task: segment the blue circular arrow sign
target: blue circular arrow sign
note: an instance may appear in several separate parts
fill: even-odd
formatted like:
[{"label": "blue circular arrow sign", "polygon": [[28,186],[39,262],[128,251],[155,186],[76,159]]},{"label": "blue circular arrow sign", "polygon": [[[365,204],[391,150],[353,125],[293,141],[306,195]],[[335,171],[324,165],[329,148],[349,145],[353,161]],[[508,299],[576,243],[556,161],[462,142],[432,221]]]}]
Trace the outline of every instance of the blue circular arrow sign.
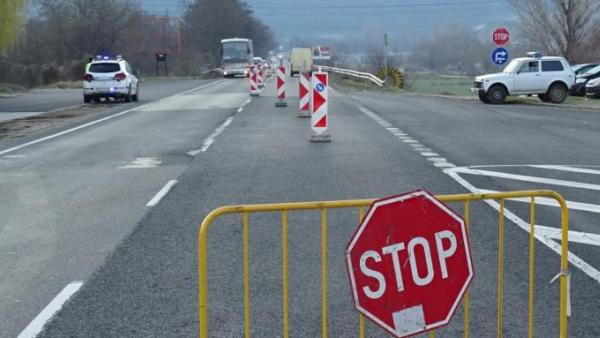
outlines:
[{"label": "blue circular arrow sign", "polygon": [[509,52],[504,48],[499,47],[495,49],[494,50],[492,54],[492,60],[495,64],[500,65],[504,64],[508,61],[509,57]]},{"label": "blue circular arrow sign", "polygon": [[317,84],[316,87],[317,91],[322,92],[325,88],[325,86],[321,83]]}]

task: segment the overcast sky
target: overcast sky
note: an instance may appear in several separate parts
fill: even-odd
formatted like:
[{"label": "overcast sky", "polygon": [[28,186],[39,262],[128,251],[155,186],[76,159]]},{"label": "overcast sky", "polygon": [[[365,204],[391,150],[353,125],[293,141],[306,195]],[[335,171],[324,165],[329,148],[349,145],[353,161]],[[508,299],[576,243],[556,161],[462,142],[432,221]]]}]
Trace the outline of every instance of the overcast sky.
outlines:
[{"label": "overcast sky", "polygon": [[[464,22],[474,27],[504,22],[513,17],[506,0],[312,0],[246,0],[254,9],[257,16],[272,28],[280,40],[286,40],[292,37],[308,38],[323,37],[341,37],[363,33],[366,29],[374,27],[393,33],[402,30],[417,35],[427,34],[434,28],[457,22]],[[181,14],[182,0],[137,0],[143,3],[147,10],[156,13],[163,13],[168,9],[171,14]]]}]

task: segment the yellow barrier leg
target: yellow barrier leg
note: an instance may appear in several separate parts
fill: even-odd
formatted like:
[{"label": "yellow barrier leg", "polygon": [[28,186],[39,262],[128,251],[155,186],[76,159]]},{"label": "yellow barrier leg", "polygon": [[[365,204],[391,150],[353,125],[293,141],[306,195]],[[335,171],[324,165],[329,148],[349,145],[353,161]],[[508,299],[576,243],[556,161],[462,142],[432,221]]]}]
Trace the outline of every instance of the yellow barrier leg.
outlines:
[{"label": "yellow barrier leg", "polygon": [[282,262],[283,266],[282,268],[283,292],[282,296],[283,302],[283,337],[288,338],[289,336],[289,321],[288,298],[288,248],[287,219],[287,211],[282,211]]},{"label": "yellow barrier leg", "polygon": [[[365,336],[365,323],[364,316],[361,314],[359,314],[359,338],[364,338]],[[362,207],[360,208],[359,209],[359,223],[362,223],[362,221],[364,217],[364,208]]]},{"label": "yellow barrier leg", "polygon": [[327,276],[328,272],[327,263],[327,209],[323,208],[321,211],[321,239],[322,261],[322,337],[326,338],[328,334],[328,296]]},{"label": "yellow barrier leg", "polygon": [[[470,318],[469,307],[469,300],[470,292],[467,290],[464,297],[464,337],[469,338],[470,334],[470,327],[469,322]],[[470,205],[469,201],[465,201],[464,206],[464,217],[466,228],[468,234],[470,231]]]},{"label": "yellow barrier leg", "polygon": [[250,272],[249,263],[249,221],[249,216],[247,212],[243,214],[243,266],[244,274],[243,278],[244,284],[244,327],[245,337],[250,338],[250,291],[249,276]]},{"label": "yellow barrier leg", "polygon": [[503,317],[503,255],[504,247],[503,249],[504,235],[504,211],[505,201],[503,198],[500,202],[500,210],[499,229],[498,256],[498,285],[497,298],[498,296],[497,305],[497,337],[502,338]]},{"label": "yellow barrier leg", "polygon": [[535,234],[535,197],[531,197],[530,206],[530,237],[529,264],[529,294],[528,329],[528,334],[529,338],[533,338],[534,334],[534,289],[534,256]]}]

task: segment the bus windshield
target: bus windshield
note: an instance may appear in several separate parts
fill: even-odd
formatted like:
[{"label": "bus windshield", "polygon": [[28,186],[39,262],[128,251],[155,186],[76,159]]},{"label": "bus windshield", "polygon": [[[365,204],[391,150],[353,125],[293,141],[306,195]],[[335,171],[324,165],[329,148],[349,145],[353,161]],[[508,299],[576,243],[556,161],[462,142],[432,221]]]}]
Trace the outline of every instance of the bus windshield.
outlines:
[{"label": "bus windshield", "polygon": [[224,62],[242,62],[249,61],[249,57],[250,51],[249,52],[248,42],[239,41],[237,42],[231,42],[223,43],[223,54],[222,58]]}]

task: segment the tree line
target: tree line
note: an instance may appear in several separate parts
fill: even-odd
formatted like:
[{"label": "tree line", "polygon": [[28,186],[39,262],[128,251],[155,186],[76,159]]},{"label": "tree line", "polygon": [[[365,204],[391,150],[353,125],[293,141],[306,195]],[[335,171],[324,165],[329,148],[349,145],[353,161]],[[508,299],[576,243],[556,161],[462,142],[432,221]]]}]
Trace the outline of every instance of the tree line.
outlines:
[{"label": "tree line", "polygon": [[[274,44],[274,36],[269,27],[255,17],[251,8],[242,0],[193,0],[187,4],[182,16],[176,20],[163,21],[164,16],[150,15],[137,1],[123,0],[33,0],[27,2],[28,15],[22,16],[24,0],[1,0],[0,8],[0,82],[15,83],[30,87],[48,84],[54,82],[80,79],[87,59],[103,51],[121,54],[129,60],[133,67],[148,75],[154,72],[155,53],[170,50],[169,67],[175,75],[192,76],[200,74],[202,68],[219,66],[220,39],[235,36],[253,38],[255,45],[255,53],[264,55]],[[178,40],[181,44],[181,50],[175,46]]]}]

